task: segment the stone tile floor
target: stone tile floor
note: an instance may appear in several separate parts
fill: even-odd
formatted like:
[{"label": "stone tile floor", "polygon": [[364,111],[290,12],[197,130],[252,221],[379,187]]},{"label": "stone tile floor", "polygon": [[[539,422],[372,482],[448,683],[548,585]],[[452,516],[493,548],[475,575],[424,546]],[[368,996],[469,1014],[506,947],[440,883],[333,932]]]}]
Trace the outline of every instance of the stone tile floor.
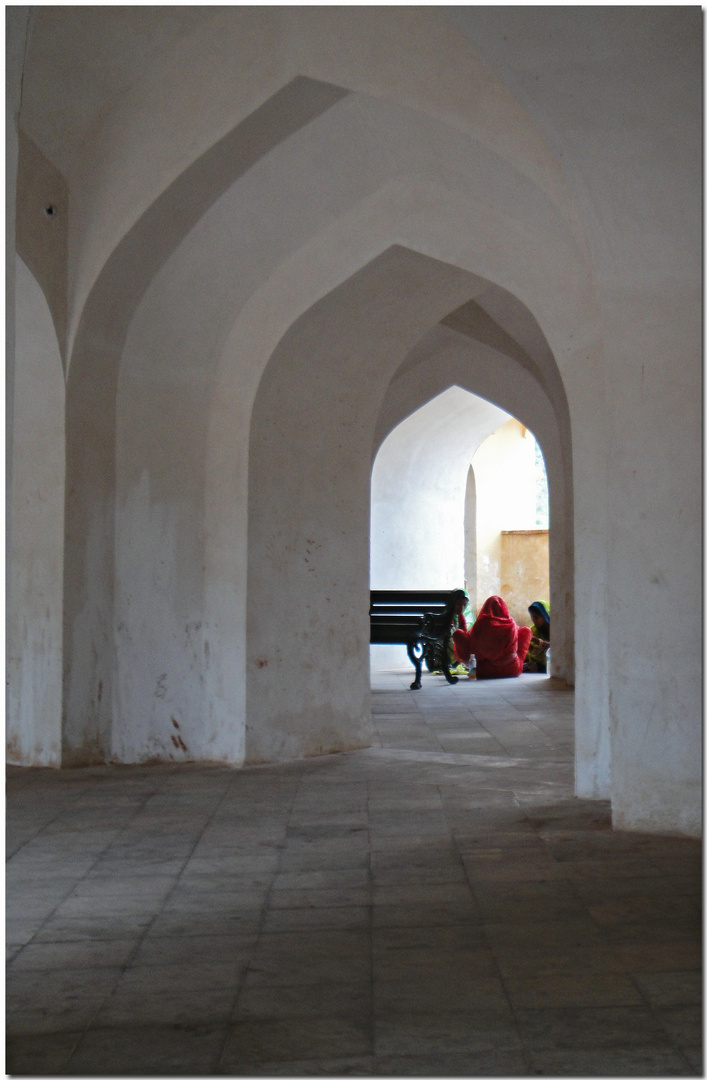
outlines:
[{"label": "stone tile floor", "polygon": [[427,674],[421,692],[411,693],[407,671],[374,675],[375,746],[367,750],[282,765],[238,770],[215,766],[110,767],[56,771],[10,768],[7,789],[7,1072],[16,1075],[132,1075],[701,1076],[701,848],[696,841],[611,831],[608,803],[573,799],[572,696],[541,677],[453,686]]}]

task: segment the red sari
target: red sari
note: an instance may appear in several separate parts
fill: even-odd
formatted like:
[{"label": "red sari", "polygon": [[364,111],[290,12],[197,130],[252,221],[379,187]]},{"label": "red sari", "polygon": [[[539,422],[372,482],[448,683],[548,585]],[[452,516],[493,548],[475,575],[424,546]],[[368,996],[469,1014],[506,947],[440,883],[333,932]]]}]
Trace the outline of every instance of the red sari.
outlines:
[{"label": "red sari", "polygon": [[456,630],[453,635],[455,650],[463,662],[467,662],[472,654],[476,657],[476,679],[515,677],[520,675],[533,631],[527,627],[519,627],[509,614],[505,601],[499,596],[492,596],[485,601],[477,618],[470,631]]}]

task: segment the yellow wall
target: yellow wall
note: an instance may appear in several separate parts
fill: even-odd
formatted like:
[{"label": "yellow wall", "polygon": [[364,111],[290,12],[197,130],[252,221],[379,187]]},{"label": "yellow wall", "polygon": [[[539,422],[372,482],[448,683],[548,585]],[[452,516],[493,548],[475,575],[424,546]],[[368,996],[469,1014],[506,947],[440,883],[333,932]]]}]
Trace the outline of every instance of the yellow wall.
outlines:
[{"label": "yellow wall", "polygon": [[501,594],[506,601],[511,615],[521,625],[531,625],[527,607],[535,600],[549,600],[549,530],[509,530],[501,532]]},{"label": "yellow wall", "polygon": [[[522,530],[533,529],[535,522],[535,460],[534,441],[527,430],[516,419],[510,419],[485,440],[477,450],[472,460],[475,488],[476,561],[475,574],[468,565],[465,574],[475,613],[490,595],[501,595],[507,600],[503,586],[502,530]],[[475,516],[467,513],[467,528]],[[469,556],[470,545],[467,545],[467,560]]]}]

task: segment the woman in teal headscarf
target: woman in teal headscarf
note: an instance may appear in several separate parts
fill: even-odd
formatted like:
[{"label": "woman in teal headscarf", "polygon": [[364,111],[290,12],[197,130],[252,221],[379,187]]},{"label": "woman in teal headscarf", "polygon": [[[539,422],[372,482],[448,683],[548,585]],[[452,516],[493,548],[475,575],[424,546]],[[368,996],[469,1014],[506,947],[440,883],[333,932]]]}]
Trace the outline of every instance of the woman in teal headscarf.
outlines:
[{"label": "woman in teal headscarf", "polygon": [[534,601],[528,609],[533,625],[533,633],[523,667],[523,672],[547,674],[547,656],[550,646],[550,611],[549,604],[545,601]]}]

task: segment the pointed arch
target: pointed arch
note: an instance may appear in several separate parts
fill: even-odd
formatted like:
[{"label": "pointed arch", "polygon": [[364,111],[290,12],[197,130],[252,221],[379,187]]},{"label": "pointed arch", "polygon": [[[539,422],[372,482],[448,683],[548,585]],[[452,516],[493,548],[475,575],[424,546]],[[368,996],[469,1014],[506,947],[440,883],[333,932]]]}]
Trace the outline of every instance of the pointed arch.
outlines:
[{"label": "pointed arch", "polygon": [[[74,760],[149,760],[171,754],[172,702],[190,714],[195,740],[185,740],[190,753],[232,761],[298,752],[307,737],[283,736],[274,751],[256,743],[250,663],[253,613],[246,499],[255,460],[250,419],[256,393],[267,386],[273,359],[309,320],[308,313],[369,266],[398,255],[399,288],[404,292],[405,264],[442,266],[429,294],[421,279],[419,289],[429,321],[395,341],[395,364],[380,369],[386,385],[417,343],[442,320],[454,321],[441,329],[465,337],[469,326],[481,333],[479,307],[495,323],[496,281],[507,292],[504,327],[519,349],[516,370],[528,373],[521,356],[532,356],[543,378],[542,358],[530,339],[519,338],[508,296],[539,313],[553,355],[578,356],[571,334],[581,325],[581,351],[592,338],[594,313],[589,275],[566,219],[541,190],[491,150],[438,125],[436,137],[455,164],[454,177],[441,184],[430,119],[349,94],[289,142],[272,150],[217,198],[140,288],[127,281],[131,261],[121,253],[87,306],[70,373],[69,463],[73,472],[67,496],[67,570],[65,635],[67,743]],[[263,248],[271,259],[244,274],[243,253],[228,247],[228,216],[235,206],[255,206],[273,177],[287,188],[287,229],[308,223],[284,249]],[[307,200],[311,148],[337,128],[337,146],[353,135],[348,151],[363,162],[363,171],[319,175],[318,183],[337,200],[334,213],[326,202]],[[190,473],[171,473],[164,493],[180,520],[173,547],[159,545],[164,516],[154,513],[153,469],[172,443]],[[173,328],[202,300],[209,311],[178,341]],[[604,723],[604,702],[593,683],[589,742]],[[186,618],[170,581],[189,582],[193,600]],[[194,442],[172,442],[182,414],[196,433]],[[123,489],[117,483],[116,466],[124,449],[133,456]],[[385,141],[402,123],[407,135],[395,158]],[[160,580],[162,554],[175,551],[174,577]],[[137,469],[147,431],[153,444],[145,462],[147,486]],[[149,686],[152,701],[147,711],[131,708],[130,694],[143,699]],[[318,324],[323,340],[337,340],[338,322]],[[541,252],[553,271],[541,277],[530,271]],[[369,464],[376,436],[367,401],[365,413],[370,430]],[[129,240],[137,263],[140,257],[139,231]],[[158,593],[167,599],[163,614],[154,619]],[[164,350],[159,334],[170,341],[178,364]],[[219,278],[218,296],[209,294],[210,274]],[[119,371],[124,373],[118,431]],[[144,676],[136,656],[152,667]],[[115,608],[117,582],[123,608]],[[163,695],[165,680],[176,696]],[[133,724],[127,744],[119,738]],[[328,740],[314,738],[314,751]]]},{"label": "pointed arch", "polygon": [[188,234],[229,187],[279,143],[346,95],[340,88],[296,77],[195,161],[156,199],[115,248],[95,281],[82,312],[72,350],[67,389],[67,473],[64,626],[64,756],[73,765],[102,760],[111,755],[113,742],[114,684],[115,474],[117,381],[127,333],[140,302],[158,272]]},{"label": "pointed arch", "polygon": [[[557,490],[559,544],[554,556],[558,569],[558,592],[565,589],[571,611],[572,565],[565,546],[572,533],[571,447],[562,443],[559,431],[568,418],[556,416],[537,375],[529,372],[537,362],[528,353],[524,361],[462,336],[461,346],[446,323],[450,314],[489,286],[476,276],[401,247],[390,248],[309,309],[282,338],[260,382],[252,417],[249,457],[249,501],[246,759],[256,761],[342,749],[364,744],[367,738],[368,650],[368,531],[370,460],[381,439],[417,395],[418,404],[455,382],[475,392],[482,384],[488,398],[519,405],[520,419],[541,432],[545,423]],[[281,640],[278,622],[271,618],[280,592],[288,597],[288,612],[298,633]],[[543,355],[544,382],[556,395],[564,393],[559,373]],[[571,654],[571,632],[565,611],[559,620],[567,641],[564,659]],[[473,359],[486,376],[474,381]],[[296,498],[292,496],[292,477],[297,477]],[[321,392],[312,396],[312,378]]]}]

